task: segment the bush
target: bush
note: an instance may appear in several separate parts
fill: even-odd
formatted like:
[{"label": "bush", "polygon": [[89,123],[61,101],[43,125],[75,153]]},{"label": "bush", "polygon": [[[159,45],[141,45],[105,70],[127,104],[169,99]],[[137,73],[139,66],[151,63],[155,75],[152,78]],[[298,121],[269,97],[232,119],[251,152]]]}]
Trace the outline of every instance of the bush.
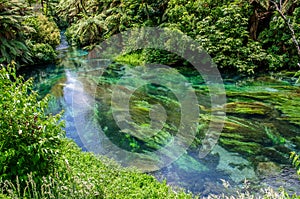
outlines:
[{"label": "bush", "polygon": [[221,1],[217,3],[214,1],[197,1],[195,2],[182,0],[180,4],[176,1],[170,1],[166,12],[168,19],[166,26],[178,28],[179,30],[195,39],[208,53],[212,57],[214,62],[223,70],[228,71],[236,71],[244,73],[253,73],[260,66],[266,66],[268,61],[266,52],[262,48],[259,42],[255,42],[249,38],[248,23],[250,8],[248,3],[246,2],[239,3],[230,1]]},{"label": "bush", "polygon": [[[65,180],[62,184],[75,193],[86,192],[87,198],[94,198],[97,196],[100,198],[154,198],[192,198],[192,194],[187,194],[180,190],[176,192],[164,182],[162,183],[158,182],[154,177],[140,172],[134,169],[124,168],[108,158],[101,156],[97,156],[91,153],[82,152],[80,148],[70,141],[65,144],[65,152],[60,161],[61,165],[56,172],[60,181]],[[67,196],[67,191],[57,190],[58,193],[65,193]],[[76,182],[77,186],[73,186]],[[69,180],[71,179],[78,179],[76,180]]]},{"label": "bush", "polygon": [[63,152],[59,159],[59,164],[55,170],[51,175],[46,176],[41,179],[43,185],[38,185],[33,179],[31,174],[28,175],[28,179],[26,181],[26,186],[23,191],[18,189],[19,183],[17,179],[15,183],[8,181],[0,181],[0,195],[5,193],[12,198],[32,198],[36,199],[43,198],[119,198],[123,199],[128,198],[185,198],[192,198],[192,194],[187,194],[180,190],[175,191],[165,183],[160,183],[152,176],[144,174],[132,169],[126,169],[117,164],[113,161],[105,157],[97,156],[91,153],[84,152],[72,141],[64,139],[62,150]]},{"label": "bush", "polygon": [[0,179],[5,180],[10,180],[14,181],[17,175],[21,184],[28,178],[26,174],[31,173],[35,180],[42,176],[49,174],[56,162],[56,160],[60,153],[61,137],[64,133],[61,128],[63,123],[59,121],[60,115],[53,116],[44,114],[47,107],[48,97],[40,101],[37,100],[37,93],[32,90],[32,80],[25,81],[25,83],[21,77],[16,77],[14,68],[5,68],[2,66],[0,73],[0,111]]},{"label": "bush", "polygon": [[36,15],[38,16],[28,17],[24,23],[28,26],[33,28],[35,30],[33,31],[27,35],[28,38],[36,43],[43,43],[48,44],[54,48],[60,43],[60,32],[55,22],[50,21],[46,16],[42,15]]},{"label": "bush", "polygon": [[38,15],[36,16],[32,16],[27,18],[24,23],[26,26],[31,27],[31,31],[27,33],[26,37],[27,37],[26,43],[31,53],[33,63],[36,64],[44,63],[48,63],[52,61],[56,58],[57,55],[54,49],[60,42],[60,32],[55,22],[50,21],[46,16],[42,15]]},{"label": "bush", "polygon": [[34,62],[37,63],[46,63],[51,61],[55,59],[57,54],[56,53],[54,49],[48,44],[40,43],[34,44],[27,42],[32,54]]}]

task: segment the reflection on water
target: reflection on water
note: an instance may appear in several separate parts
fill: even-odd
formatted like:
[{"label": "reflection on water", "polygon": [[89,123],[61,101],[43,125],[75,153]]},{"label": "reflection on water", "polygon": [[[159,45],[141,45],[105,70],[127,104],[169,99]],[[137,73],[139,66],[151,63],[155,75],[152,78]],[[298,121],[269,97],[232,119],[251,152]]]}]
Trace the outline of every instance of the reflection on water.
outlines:
[{"label": "reflection on water", "polygon": [[[209,105],[208,91],[200,76],[192,70],[178,69],[185,76],[197,95],[200,113],[198,131],[195,139],[188,150],[174,163],[157,171],[149,173],[161,180],[166,179],[168,184],[183,187],[195,193],[202,193],[203,195],[225,191],[221,179],[228,181],[233,185],[232,194],[235,188],[241,188],[241,184],[246,178],[252,182],[252,189],[266,185],[276,188],[283,186],[288,188],[291,192],[300,190],[300,184],[294,171],[290,166],[288,158],[289,151],[300,151],[300,88],[287,81],[283,81],[278,78],[269,76],[250,79],[230,78],[225,78],[225,85],[228,101],[225,106],[227,114],[226,122],[218,143],[211,153],[204,158],[200,159],[198,153],[208,122],[217,119],[210,116],[211,107]],[[111,64],[106,60],[98,61],[96,71],[86,60],[86,52],[62,50],[59,64],[40,67],[28,70],[20,71],[27,77],[33,77],[35,81],[35,88],[43,96],[50,92],[54,97],[50,103],[50,110],[55,113],[62,109],[65,110],[63,119],[66,120],[66,128],[67,136],[75,140],[83,149],[100,153],[113,157],[119,148],[135,153],[141,156],[160,149],[176,135],[176,131],[180,123],[180,107],[175,96],[168,87],[152,84],[141,87],[134,91],[131,96],[130,109],[131,119],[138,125],[136,133],[124,131],[117,126],[111,108],[112,90],[128,68],[121,64]],[[159,109],[164,108],[164,114],[156,117],[166,117],[162,130],[151,138],[141,136],[144,132],[146,136],[150,125],[153,104],[160,104]],[[125,93],[129,92],[126,88],[119,86]],[[146,161],[153,161],[147,156]],[[131,159],[130,155],[123,158]],[[59,49],[64,49],[62,45]]]}]

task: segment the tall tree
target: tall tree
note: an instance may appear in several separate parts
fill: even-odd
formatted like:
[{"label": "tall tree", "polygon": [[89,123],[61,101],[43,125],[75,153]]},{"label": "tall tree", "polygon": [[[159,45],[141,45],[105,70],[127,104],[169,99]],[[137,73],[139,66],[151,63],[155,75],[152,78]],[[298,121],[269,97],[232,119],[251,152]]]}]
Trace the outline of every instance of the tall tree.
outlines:
[{"label": "tall tree", "polygon": [[267,28],[268,24],[270,23],[271,17],[273,13],[273,9],[271,8],[270,1],[268,0],[250,0],[250,3],[253,7],[253,13],[250,17],[249,26],[249,30],[251,39],[256,40],[257,40],[259,34],[263,29]]}]

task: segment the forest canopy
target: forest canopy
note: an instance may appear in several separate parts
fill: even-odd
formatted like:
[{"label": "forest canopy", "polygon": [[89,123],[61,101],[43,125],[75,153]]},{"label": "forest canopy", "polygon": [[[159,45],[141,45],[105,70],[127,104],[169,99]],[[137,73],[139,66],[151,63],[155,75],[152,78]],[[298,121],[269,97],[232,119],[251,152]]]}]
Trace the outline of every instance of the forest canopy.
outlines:
[{"label": "forest canopy", "polygon": [[[146,0],[141,1],[127,0],[41,0],[37,1],[29,0],[24,1],[20,0],[1,0],[0,5],[0,61],[6,63],[13,60],[22,64],[35,64],[52,61],[56,56],[54,50],[60,39],[58,26],[62,29],[66,29],[66,35],[70,44],[86,49],[92,49],[102,41],[113,35],[132,28],[148,26],[175,29],[180,31],[196,40],[211,56],[220,69],[227,71],[233,71],[251,74],[263,70],[271,71],[282,70],[295,70],[299,68],[300,50],[299,46],[300,32],[300,9],[298,0],[249,0],[245,1],[229,0],[198,0],[194,1],[182,0],[162,0],[158,1]],[[145,60],[168,64],[169,63],[181,63],[173,56],[169,56],[167,52],[155,50],[150,53],[142,53]]]},{"label": "forest canopy", "polygon": [[[294,41],[299,41],[300,35],[300,13],[299,2],[290,0],[280,1],[253,0],[245,1],[239,1],[225,0],[221,1],[211,0],[202,0],[190,1],[186,0],[156,1],[117,1],[113,0],[105,1],[90,1],[68,0],[60,3],[57,8],[58,16],[68,24],[66,35],[72,44],[88,49],[92,49],[96,44],[115,34],[134,27],[149,26],[156,26],[179,30],[196,40],[213,58],[214,61],[218,66],[226,71],[233,70],[240,72],[253,73],[259,70],[269,70],[298,69],[299,53],[296,49],[300,46]],[[166,56],[164,52],[160,52],[159,55],[154,57],[156,62]],[[145,58],[152,60],[151,56]],[[167,60],[171,63],[175,60]]]}]

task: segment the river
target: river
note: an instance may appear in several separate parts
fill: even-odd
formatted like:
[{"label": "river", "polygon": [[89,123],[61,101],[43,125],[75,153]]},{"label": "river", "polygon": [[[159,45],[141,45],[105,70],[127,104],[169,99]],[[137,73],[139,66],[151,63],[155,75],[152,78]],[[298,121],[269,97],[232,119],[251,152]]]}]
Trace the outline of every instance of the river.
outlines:
[{"label": "river", "polygon": [[[49,104],[49,111],[55,114],[64,109],[63,118],[66,122],[66,135],[77,143],[85,151],[89,151],[114,158],[125,166],[134,166],[154,176],[161,181],[165,179],[169,185],[181,187],[196,194],[217,194],[224,192],[233,194],[237,190],[242,190],[246,178],[250,186],[249,190],[255,193],[259,188],[269,186],[276,189],[283,186],[291,193],[300,191],[300,182],[289,160],[289,152],[293,151],[300,152],[300,86],[296,85],[291,73],[282,73],[262,75],[250,78],[227,75],[223,76],[227,99],[222,110],[226,110],[226,117],[223,130],[218,138],[217,143],[209,154],[204,157],[199,157],[199,150],[203,144],[205,133],[209,122],[216,119],[210,113],[209,99],[206,85],[196,70],[183,68],[171,70],[177,77],[179,73],[185,77],[185,87],[193,91],[198,101],[199,117],[197,123],[197,131],[188,147],[172,151],[163,149],[178,136],[177,132],[181,125],[182,115],[179,94],[174,94],[168,85],[163,86],[153,83],[146,84],[137,78],[148,72],[142,67],[135,68],[121,63],[114,63],[107,59],[97,60],[97,67],[92,67],[87,57],[88,52],[68,47],[63,35],[63,42],[57,49],[59,57],[55,64],[23,68],[19,72],[27,78],[33,77],[35,90],[39,91],[41,97],[49,94],[53,96]],[[229,190],[223,186],[224,179],[232,185]],[[133,87],[139,85],[136,89],[131,90],[123,84],[129,84]],[[173,76],[164,75],[165,79]],[[163,148],[162,153],[155,153]],[[159,72],[164,73],[165,68]]]}]

